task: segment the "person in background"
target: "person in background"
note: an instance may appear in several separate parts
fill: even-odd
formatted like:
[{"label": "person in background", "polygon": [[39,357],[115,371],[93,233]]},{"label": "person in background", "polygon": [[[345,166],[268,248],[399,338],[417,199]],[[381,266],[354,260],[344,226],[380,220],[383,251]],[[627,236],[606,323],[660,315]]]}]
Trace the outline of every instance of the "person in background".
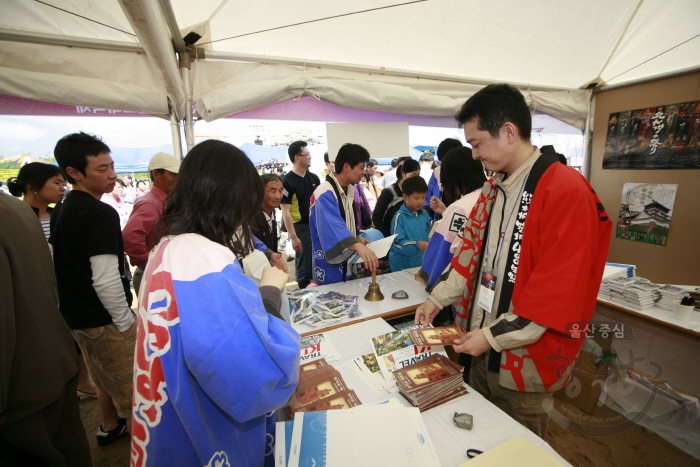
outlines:
[{"label": "person in background", "polygon": [[320,180],[318,176],[309,171],[311,164],[311,158],[306,141],[295,141],[288,147],[288,154],[293,166],[292,170],[283,177],[283,195],[282,202],[283,220],[294,250],[296,252],[295,265],[296,278],[299,288],[306,288],[312,280],[312,252],[311,235],[309,225],[309,206],[311,197],[314,191],[320,184]]},{"label": "person in background", "polygon": [[465,102],[455,119],[464,127],[465,139],[472,147],[472,157],[497,174],[485,184],[463,230],[462,246],[443,279],[435,285],[428,300],[416,310],[415,323],[430,324],[440,309],[461,299],[455,322],[468,328],[468,333],[454,342],[454,351],[471,356],[469,385],[538,436],[545,437],[549,420],[545,407],[551,407],[553,393],[564,386],[569,379],[585,338],[575,338],[569,330],[571,323],[588,322],[592,317],[609,247],[612,222],[600,201],[585,177],[560,163],[552,146],[534,147],[531,142],[532,116],[524,97],[518,89],[508,84],[495,84],[484,87]]},{"label": "person in background", "polygon": [[133,206],[125,202],[122,197],[124,193],[124,183],[121,179],[117,178],[115,186],[111,193],[106,193],[102,196],[101,201],[113,207],[119,215],[121,229],[123,230],[126,225],[133,208]]},{"label": "person in background", "polygon": [[157,153],[150,159],[148,167],[153,183],[152,190],[140,197],[135,205],[123,231],[125,253],[129,256],[130,264],[136,267],[133,276],[133,284],[135,292],[139,293],[142,276],[145,269],[149,253],[154,244],[154,227],[163,212],[166,197],[173,188],[178,177],[180,167],[180,163],[174,156],[163,153]]},{"label": "person in background", "polygon": [[136,200],[136,189],[133,183],[133,179],[130,175],[126,174],[122,178],[124,185],[124,193],[123,197],[125,202],[130,204],[134,204]]},{"label": "person in background", "polygon": [[282,180],[277,174],[263,174],[261,177],[264,189],[264,194],[261,208],[254,216],[251,220],[250,225],[254,235],[276,254],[279,255],[278,248],[279,243],[276,212],[280,205],[283,194],[283,189]]},{"label": "person in background", "polygon": [[434,156],[430,153],[423,153],[420,157],[420,176],[425,180],[426,184],[428,184],[433,173]]},{"label": "person in background", "polygon": [[[48,205],[58,203],[65,195],[65,179],[59,167],[49,164],[34,162],[23,166],[20,170],[17,177],[8,182],[9,187],[12,195],[18,197],[24,195],[23,199],[32,209],[38,217],[47,242],[49,241],[50,231],[50,221],[52,208]],[[77,393],[79,397],[96,397],[96,388],[90,379],[80,348],[75,344],[78,355],[77,359],[79,374]]]},{"label": "person in background", "polygon": [[[439,166],[434,169],[428,183],[428,192],[426,195],[426,206],[430,206],[432,198],[442,199],[442,188],[440,175],[442,168]],[[458,140],[453,138],[447,138],[438,145],[436,156],[441,164],[448,151],[455,148],[462,147],[462,143]]]},{"label": "person in background", "polygon": [[137,200],[142,197],[146,195],[150,190],[149,190],[147,182],[142,180],[139,180],[136,185],[136,189],[135,200]]},{"label": "person in background", "polygon": [[91,467],[90,450],[81,419],[76,393],[78,381],[74,344],[69,328],[58,310],[56,283],[51,256],[44,236],[35,215],[27,204],[11,197],[0,195],[0,298],[0,395],[0,466],[33,466],[37,465]]},{"label": "person in background", "polygon": [[58,203],[65,195],[65,180],[60,168],[54,165],[37,162],[33,162],[22,166],[17,177],[8,181],[8,187],[12,196],[19,197],[24,196],[23,201],[32,207],[40,222],[47,241],[49,240],[50,220],[52,208],[48,205]]},{"label": "person in background", "polygon": [[382,191],[375,207],[372,218],[373,223],[375,228],[381,231],[385,238],[390,236],[390,230],[391,220],[396,213],[400,208],[403,201],[401,186],[405,180],[411,177],[420,175],[420,167],[419,162],[409,157],[405,157],[397,168],[397,172],[399,176],[398,181]]},{"label": "person in background", "polygon": [[364,175],[365,165],[369,158],[369,153],[361,145],[346,143],[340,149],[335,161],[335,173],[327,176],[325,181],[315,190],[311,198],[310,217],[310,226],[313,249],[313,266],[314,280],[318,285],[330,284],[344,281],[353,275],[352,266],[346,262],[356,253],[363,259],[365,267],[370,271],[376,271],[378,260],[374,252],[367,247],[369,240],[359,235],[353,209],[354,187]]},{"label": "person in background", "polygon": [[375,172],[374,176],[376,185],[381,189],[383,189],[384,185],[384,171],[385,170],[380,167],[378,167]]},{"label": "person in background", "polygon": [[405,269],[420,266],[423,261],[424,252],[427,248],[431,222],[430,216],[423,208],[428,187],[422,177],[409,177],[402,184],[402,195],[404,202],[391,221],[390,233],[397,236],[393,239],[389,254],[389,259],[392,272],[396,272]]},{"label": "person in background", "polygon": [[[131,441],[132,465],[166,465],[251,466],[274,465],[274,446],[276,411],[287,403],[298,382],[300,337],[288,323],[272,315],[279,312],[282,291],[289,274],[273,267],[264,268],[259,285],[245,275],[237,258],[248,254],[252,245],[249,222],[259,210],[263,199],[263,188],[260,176],[244,153],[230,144],[213,139],[197,144],[184,159],[178,181],[169,196],[167,206],[157,226],[156,245],[149,258],[143,281],[144,298],[139,303],[133,402],[134,430]],[[232,240],[238,231],[246,238],[239,242]]]},{"label": "person in background", "polygon": [[354,191],[353,207],[355,215],[357,229],[360,231],[364,231],[368,229],[372,228],[372,210],[371,203],[368,197],[369,192],[365,189],[367,174],[363,174],[359,184],[353,185]]},{"label": "person in background", "polygon": [[444,155],[440,173],[443,190],[443,199],[450,203],[446,209],[445,204],[435,196],[431,201],[433,211],[443,216],[430,241],[419,274],[426,282],[428,286],[426,290],[430,291],[447,267],[459,248],[462,240],[464,227],[486,181],[482,163],[472,158],[472,150],[461,145],[449,151]]},{"label": "person in background", "polygon": [[66,178],[73,183],[73,190],[57,204],[51,218],[51,240],[54,250],[54,261],[59,299],[59,308],[83,353],[90,377],[97,387],[102,422],[96,434],[97,445],[105,446],[129,434],[131,422],[132,385],[136,322],[131,308],[132,296],[126,274],[127,268],[118,214],[110,207],[100,201],[102,195],[113,190],[117,178],[109,147],[98,138],[81,132],[65,136],[56,144],[54,155]]},{"label": "person in background", "polygon": [[377,170],[378,166],[378,162],[374,159],[370,159],[367,165],[365,176],[366,184],[365,188],[369,191],[372,198],[376,201],[379,197],[382,190],[382,187],[377,184],[375,180],[375,174]]},{"label": "person in background", "polygon": [[325,168],[322,172],[322,177],[325,177],[324,178],[329,174],[335,173],[334,172],[334,166],[335,168],[334,162],[330,161],[329,158],[328,152],[325,152],[323,158],[324,156],[324,160]]},{"label": "person in background", "polygon": [[398,179],[397,175],[398,159],[394,158],[391,162],[391,170],[387,172],[384,176],[382,180],[382,188],[385,189],[395,183]]}]

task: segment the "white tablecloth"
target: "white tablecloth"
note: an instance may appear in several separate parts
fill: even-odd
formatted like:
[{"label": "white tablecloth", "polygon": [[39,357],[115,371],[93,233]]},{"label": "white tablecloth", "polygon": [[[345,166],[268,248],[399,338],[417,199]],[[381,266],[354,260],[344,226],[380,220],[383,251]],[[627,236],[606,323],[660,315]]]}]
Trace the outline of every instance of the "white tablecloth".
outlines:
[{"label": "white tablecloth", "polygon": [[[473,389],[469,388],[469,394],[422,413],[423,419],[428,429],[431,439],[437,450],[443,467],[457,466],[467,460],[466,449],[487,450],[517,435],[521,436],[548,452],[565,465],[570,465],[544,441],[488,401]],[[345,327],[325,332],[341,356],[340,360],[329,363],[335,368],[340,371],[349,388],[353,389],[364,405],[394,397],[406,406],[411,406],[398,392],[378,394],[352,369],[353,358],[372,352],[370,341],[372,337],[392,331],[394,329],[382,319],[372,319]],[[469,413],[474,416],[474,426],[472,430],[467,430],[456,427],[452,421],[454,412]]]}]

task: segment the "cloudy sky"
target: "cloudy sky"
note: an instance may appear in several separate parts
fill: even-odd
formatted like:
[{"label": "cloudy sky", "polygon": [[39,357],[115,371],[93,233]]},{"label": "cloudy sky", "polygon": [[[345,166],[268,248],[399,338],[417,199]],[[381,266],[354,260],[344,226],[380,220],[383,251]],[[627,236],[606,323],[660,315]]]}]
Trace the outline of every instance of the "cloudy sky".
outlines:
[{"label": "cloudy sky", "polygon": [[[148,148],[172,143],[169,121],[153,117],[57,117],[35,116],[0,116],[0,156],[9,157],[29,152],[33,157],[51,157],[56,141],[66,134],[78,131],[83,131],[101,136],[109,147]],[[195,131],[196,141],[212,138],[222,139],[239,146],[260,137],[265,145],[281,144],[298,139],[313,139],[324,145],[326,140],[325,122],[222,119],[209,123],[201,121],[195,123]],[[454,137],[464,140],[461,130],[454,128],[409,127],[409,145],[414,146],[422,145],[435,146],[446,137]]]}]

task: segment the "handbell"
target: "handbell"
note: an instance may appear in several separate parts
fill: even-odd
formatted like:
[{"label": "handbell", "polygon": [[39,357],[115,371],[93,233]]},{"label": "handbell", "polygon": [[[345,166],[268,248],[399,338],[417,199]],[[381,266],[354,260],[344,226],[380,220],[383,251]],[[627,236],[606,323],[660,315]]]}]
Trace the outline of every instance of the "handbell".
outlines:
[{"label": "handbell", "polygon": [[379,286],[376,281],[376,271],[373,271],[372,276],[372,281],[369,285],[368,291],[364,297],[365,300],[370,301],[382,301],[384,298]]}]

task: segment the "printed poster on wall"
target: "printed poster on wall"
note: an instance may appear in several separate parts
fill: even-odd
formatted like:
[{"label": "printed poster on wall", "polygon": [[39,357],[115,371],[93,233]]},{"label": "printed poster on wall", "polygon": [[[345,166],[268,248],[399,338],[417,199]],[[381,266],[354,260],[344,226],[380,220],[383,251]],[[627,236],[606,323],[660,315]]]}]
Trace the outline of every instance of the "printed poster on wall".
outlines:
[{"label": "printed poster on wall", "polygon": [[700,169],[700,101],[695,101],[621,112],[611,113],[608,120],[606,140],[602,169]]},{"label": "printed poster on wall", "polygon": [[623,187],[622,200],[616,231],[616,238],[629,240],[665,246],[667,239],[671,218],[678,185],[674,184],[625,183]]}]

